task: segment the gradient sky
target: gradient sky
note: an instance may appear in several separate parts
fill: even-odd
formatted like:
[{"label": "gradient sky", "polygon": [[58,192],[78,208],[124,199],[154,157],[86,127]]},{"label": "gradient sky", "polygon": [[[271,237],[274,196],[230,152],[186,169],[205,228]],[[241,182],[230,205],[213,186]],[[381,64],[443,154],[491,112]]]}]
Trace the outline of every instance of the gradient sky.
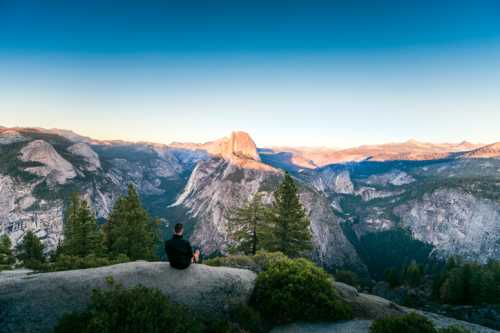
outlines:
[{"label": "gradient sky", "polygon": [[157,142],[186,141],[202,142],[223,136],[236,129],[248,131],[260,146],[278,145],[311,146],[347,146],[414,139],[438,142],[457,142],[465,139],[476,142],[500,141],[500,1],[494,1],[279,1],[28,1],[0,0],[0,125],[53,127],[72,129],[82,134],[104,139],[144,140]]}]

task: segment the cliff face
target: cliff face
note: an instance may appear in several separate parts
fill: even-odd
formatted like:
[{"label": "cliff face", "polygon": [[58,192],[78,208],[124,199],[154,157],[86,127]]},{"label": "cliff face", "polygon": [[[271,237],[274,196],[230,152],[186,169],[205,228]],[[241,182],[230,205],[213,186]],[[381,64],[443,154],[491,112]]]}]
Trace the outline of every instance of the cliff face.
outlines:
[{"label": "cliff face", "polygon": [[471,260],[475,260],[485,263],[490,258],[500,259],[500,206],[490,199],[481,199],[463,191],[452,189],[440,189],[430,193],[426,193],[420,200],[413,200],[394,209],[395,213],[401,217],[401,221],[404,226],[410,229],[414,238],[421,240],[434,246],[437,254],[443,257],[458,255]]},{"label": "cliff face", "polygon": [[202,247],[205,253],[209,254],[219,251],[224,253],[228,244],[227,231],[228,227],[226,216],[228,208],[238,207],[249,200],[256,192],[264,190],[265,182],[276,182],[280,177],[280,173],[276,170],[263,170],[252,168],[243,168],[236,164],[221,158],[215,157],[207,161],[200,162],[193,171],[183,191],[172,207],[180,206],[184,207],[192,218],[197,221],[191,239],[194,243]]}]

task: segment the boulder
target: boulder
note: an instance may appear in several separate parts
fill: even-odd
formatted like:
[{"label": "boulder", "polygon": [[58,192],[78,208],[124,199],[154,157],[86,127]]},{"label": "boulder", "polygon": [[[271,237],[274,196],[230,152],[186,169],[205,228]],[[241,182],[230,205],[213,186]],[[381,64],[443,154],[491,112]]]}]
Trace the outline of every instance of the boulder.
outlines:
[{"label": "boulder", "polygon": [[50,332],[62,315],[75,310],[83,310],[89,302],[92,289],[108,287],[107,277],[113,277],[114,281],[121,283],[126,287],[132,287],[140,284],[146,287],[157,288],[175,302],[188,306],[199,313],[222,317],[232,305],[247,303],[253,289],[256,276],[252,271],[223,267],[212,267],[204,265],[193,265],[185,270],[172,269],[167,262],[149,262],[137,261],[118,265],[89,269],[13,276],[7,279],[0,279],[0,332],[11,333],[34,332]]}]

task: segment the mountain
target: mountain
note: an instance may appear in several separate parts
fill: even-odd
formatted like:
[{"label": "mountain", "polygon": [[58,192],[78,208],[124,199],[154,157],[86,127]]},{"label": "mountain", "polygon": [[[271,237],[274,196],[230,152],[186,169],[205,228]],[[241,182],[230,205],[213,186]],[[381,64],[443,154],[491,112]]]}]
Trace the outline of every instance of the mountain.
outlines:
[{"label": "mountain", "polygon": [[466,152],[460,156],[471,158],[496,158],[500,157],[500,142],[497,142],[492,144],[480,147],[476,149]]},{"label": "mountain", "polygon": [[[370,160],[375,161],[408,160],[431,160],[448,158],[465,154],[476,149],[481,149],[485,146],[482,144],[474,144],[464,141],[457,143],[448,143],[440,144],[419,142],[415,140],[410,140],[400,143],[391,143],[376,145],[365,145],[353,148],[343,149],[321,148],[295,148],[279,147],[265,148],[261,150],[264,160],[269,161],[275,164],[280,162],[284,165],[291,167],[307,168],[311,169],[337,163],[358,162]],[[500,153],[496,152],[487,157],[500,157]]]},{"label": "mountain", "polygon": [[205,255],[224,253],[229,243],[226,214],[229,208],[240,206],[257,192],[262,192],[267,203],[272,200],[272,193],[282,179],[283,170],[289,171],[299,187],[300,199],[310,219],[314,245],[313,258],[325,268],[348,267],[364,273],[372,269],[370,253],[376,250],[391,253],[391,248],[383,240],[391,231],[406,230],[411,237],[408,247],[424,244],[432,248],[431,256],[445,257],[455,254],[484,262],[491,258],[500,259],[500,162],[497,143],[479,146],[465,142],[454,144],[434,144],[411,141],[346,149],[258,148],[246,132],[234,132],[226,137],[202,144],[184,143],[160,144],[156,143],[94,140],[66,130],[31,128],[0,128],[0,234],[8,234],[16,245],[28,230],[34,230],[50,250],[55,249],[62,232],[64,211],[70,193],[76,191],[92,205],[99,220],[104,223],[116,199],[125,192],[128,182],[136,186],[149,213],[160,218],[166,236],[174,223],[183,222],[193,244],[202,248]]}]

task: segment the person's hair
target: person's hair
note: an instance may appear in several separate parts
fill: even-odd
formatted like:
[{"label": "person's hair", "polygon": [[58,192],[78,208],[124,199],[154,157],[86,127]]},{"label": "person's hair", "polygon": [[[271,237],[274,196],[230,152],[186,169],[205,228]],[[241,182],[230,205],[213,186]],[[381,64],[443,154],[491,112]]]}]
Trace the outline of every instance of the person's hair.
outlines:
[{"label": "person's hair", "polygon": [[183,231],[183,224],[179,223],[177,223],[174,227],[175,234],[176,232],[177,234]]}]

